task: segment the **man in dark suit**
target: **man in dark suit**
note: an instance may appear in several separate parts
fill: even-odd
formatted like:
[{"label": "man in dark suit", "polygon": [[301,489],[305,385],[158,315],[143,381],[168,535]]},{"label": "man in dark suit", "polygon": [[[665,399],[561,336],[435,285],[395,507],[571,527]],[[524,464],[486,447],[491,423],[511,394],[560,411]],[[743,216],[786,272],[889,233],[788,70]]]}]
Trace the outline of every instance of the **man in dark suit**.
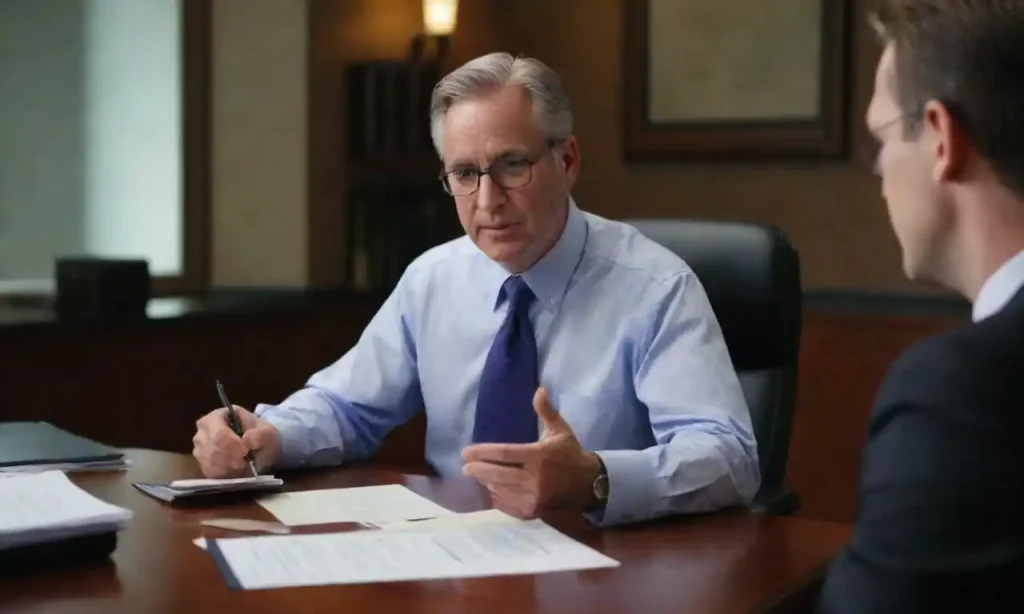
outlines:
[{"label": "man in dark suit", "polygon": [[873,19],[885,46],[876,74],[875,92],[867,113],[867,126],[881,146],[876,164],[892,224],[902,248],[904,270],[910,278],[939,284],[973,301],[973,321],[962,328],[917,344],[900,357],[883,384],[869,425],[868,442],[862,458],[860,504],[853,541],[833,564],[823,590],[820,610],[831,613],[999,612],[1024,610],[1019,603],[1024,587],[1024,211],[1024,0],[882,0]]}]

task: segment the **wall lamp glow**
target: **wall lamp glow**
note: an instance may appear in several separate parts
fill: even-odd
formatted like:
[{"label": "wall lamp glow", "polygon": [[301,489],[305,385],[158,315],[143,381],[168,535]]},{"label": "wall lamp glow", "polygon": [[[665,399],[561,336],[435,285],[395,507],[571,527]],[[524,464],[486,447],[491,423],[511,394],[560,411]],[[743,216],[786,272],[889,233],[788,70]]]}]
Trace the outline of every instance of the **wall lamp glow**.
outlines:
[{"label": "wall lamp glow", "polygon": [[413,42],[413,56],[419,60],[424,55],[428,39],[432,39],[436,46],[436,60],[440,61],[447,53],[450,43],[450,38],[456,28],[458,7],[458,0],[423,0],[422,6],[423,14],[424,34],[416,37]]}]

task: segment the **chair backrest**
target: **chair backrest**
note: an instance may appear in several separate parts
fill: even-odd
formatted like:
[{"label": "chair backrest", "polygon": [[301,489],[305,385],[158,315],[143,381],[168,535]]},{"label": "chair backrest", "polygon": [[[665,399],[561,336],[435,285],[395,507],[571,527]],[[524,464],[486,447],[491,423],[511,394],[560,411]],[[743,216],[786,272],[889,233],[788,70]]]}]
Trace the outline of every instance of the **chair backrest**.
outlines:
[{"label": "chair backrest", "polygon": [[656,219],[624,220],[649,238],[677,254],[691,267],[705,289],[720,325],[750,410],[759,452],[763,492],[781,487],[784,479],[795,403],[802,314],[802,291],[798,253],[786,235],[778,228],[742,222]]}]

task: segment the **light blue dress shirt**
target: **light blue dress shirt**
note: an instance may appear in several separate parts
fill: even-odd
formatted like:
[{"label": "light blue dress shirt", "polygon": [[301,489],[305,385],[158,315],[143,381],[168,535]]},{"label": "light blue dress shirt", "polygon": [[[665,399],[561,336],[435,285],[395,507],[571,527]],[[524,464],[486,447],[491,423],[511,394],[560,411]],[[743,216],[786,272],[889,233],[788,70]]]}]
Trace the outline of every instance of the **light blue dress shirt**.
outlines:
[{"label": "light blue dress shirt", "polygon": [[[610,497],[602,513],[588,516],[594,523],[610,525],[681,513],[709,511],[750,501],[760,484],[756,444],[747,407],[718,323],[698,279],[681,259],[627,225],[580,211],[572,200],[565,230],[554,248],[522,277],[538,298],[530,312],[537,338],[540,381],[584,448],[598,453],[608,469]],[[282,445],[281,467],[334,465],[373,455],[387,433],[425,408],[427,416],[426,459],[441,476],[462,475],[462,449],[471,443],[479,379],[489,347],[505,316],[506,304],[498,302],[499,290],[509,274],[464,236],[426,251],[410,265],[354,347],[278,405],[260,404],[254,411],[280,429]]]}]

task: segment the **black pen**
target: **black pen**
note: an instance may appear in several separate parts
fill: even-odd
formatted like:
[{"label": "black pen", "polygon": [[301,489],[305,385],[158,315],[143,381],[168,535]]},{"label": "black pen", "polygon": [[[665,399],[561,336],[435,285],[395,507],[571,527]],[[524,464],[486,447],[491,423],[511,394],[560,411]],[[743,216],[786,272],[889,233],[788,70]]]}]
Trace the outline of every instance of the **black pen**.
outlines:
[{"label": "black pen", "polygon": [[[227,409],[228,420],[231,428],[241,438],[243,434],[241,422],[238,417],[233,405],[229,400],[223,386],[219,380],[215,380],[218,394],[222,403]],[[250,450],[245,456],[254,477],[258,477],[258,473],[256,469],[254,459]]]}]

